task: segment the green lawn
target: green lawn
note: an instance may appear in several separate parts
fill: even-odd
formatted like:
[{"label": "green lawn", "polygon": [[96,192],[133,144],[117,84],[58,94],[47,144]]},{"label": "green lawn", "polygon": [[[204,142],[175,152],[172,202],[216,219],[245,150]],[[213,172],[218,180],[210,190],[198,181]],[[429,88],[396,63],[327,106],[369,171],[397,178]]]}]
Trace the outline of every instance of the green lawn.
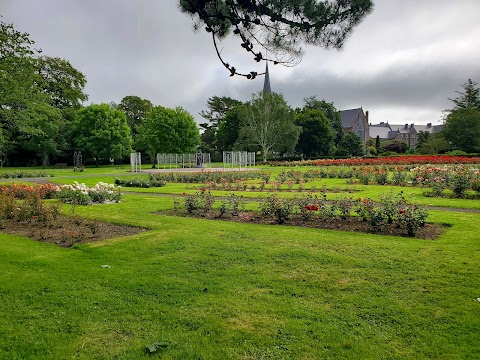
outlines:
[{"label": "green lawn", "polygon": [[[173,198],[142,195],[125,195],[123,202],[113,205],[77,206],[76,214],[112,222],[147,227],[152,230],[134,236],[113,239],[66,249],[0,233],[0,359],[144,359],[144,346],[157,342],[169,342],[161,354],[163,359],[478,359],[480,316],[480,262],[480,214],[431,211],[428,221],[452,224],[440,239],[431,241],[303,228],[234,223],[159,215],[154,212],[172,208]],[[356,186],[364,196],[389,191],[387,186]],[[181,184],[170,184],[154,191],[180,193],[187,189]],[[467,200],[437,199],[443,204],[451,200],[453,207],[469,207]],[[78,180],[88,183],[109,177],[98,172],[96,177]],[[403,188],[407,193],[415,188]]]}]

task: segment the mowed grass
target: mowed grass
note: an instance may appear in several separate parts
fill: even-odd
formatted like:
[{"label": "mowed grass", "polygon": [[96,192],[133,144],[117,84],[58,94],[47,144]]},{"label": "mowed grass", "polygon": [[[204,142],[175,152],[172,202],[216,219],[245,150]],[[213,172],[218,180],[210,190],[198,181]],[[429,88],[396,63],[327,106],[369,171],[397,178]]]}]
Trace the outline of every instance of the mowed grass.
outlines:
[{"label": "mowed grass", "polygon": [[[97,206],[77,206],[74,212],[80,216],[149,228],[148,232],[65,249],[0,233],[0,358],[11,359],[136,359],[149,358],[144,352],[145,345],[166,341],[169,345],[160,353],[163,359],[478,359],[480,315],[480,261],[480,214],[431,211],[428,221],[451,224],[440,239],[434,241],[289,227],[234,223],[160,215],[156,212],[172,208],[173,199],[144,195],[125,195],[123,203]],[[379,194],[372,186],[361,190]]]}]

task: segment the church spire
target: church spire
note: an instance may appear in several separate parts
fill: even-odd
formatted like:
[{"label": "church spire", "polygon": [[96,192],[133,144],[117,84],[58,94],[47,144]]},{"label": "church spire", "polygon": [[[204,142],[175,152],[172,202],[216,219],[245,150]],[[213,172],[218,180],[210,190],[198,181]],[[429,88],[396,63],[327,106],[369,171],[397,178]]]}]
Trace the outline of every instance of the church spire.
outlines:
[{"label": "church spire", "polygon": [[271,89],[270,82],[268,66],[268,62],[266,62],[266,66],[265,75],[263,91],[264,95],[266,93],[271,93]]}]

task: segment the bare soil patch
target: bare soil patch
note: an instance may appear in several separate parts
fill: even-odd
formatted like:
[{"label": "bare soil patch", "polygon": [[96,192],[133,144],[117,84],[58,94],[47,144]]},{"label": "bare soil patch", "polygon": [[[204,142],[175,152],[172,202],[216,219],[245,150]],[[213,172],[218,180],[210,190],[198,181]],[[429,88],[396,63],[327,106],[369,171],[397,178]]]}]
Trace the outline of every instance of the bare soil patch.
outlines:
[{"label": "bare soil patch", "polygon": [[408,236],[406,230],[393,225],[385,225],[380,232],[373,232],[371,227],[368,222],[365,222],[358,218],[350,217],[346,219],[337,218],[325,220],[318,218],[307,220],[303,220],[298,216],[292,216],[282,224],[279,224],[272,219],[267,219],[260,216],[255,212],[246,212],[242,213],[238,216],[233,216],[219,217],[218,213],[212,212],[194,214],[190,214],[186,212],[165,211],[160,214],[208,219],[212,220],[229,221],[244,223],[250,223],[267,225],[286,226],[295,226],[300,227],[326,229],[339,231],[358,232],[390,236],[397,236],[429,240],[434,240],[441,236],[449,226],[445,225],[427,223],[418,230],[414,237]]},{"label": "bare soil patch", "polygon": [[1,231],[10,234],[27,237],[31,239],[54,244],[61,247],[70,247],[74,245],[93,242],[112,238],[132,235],[147,231],[147,229],[130,226],[108,223],[84,218],[59,215],[55,221],[49,224],[42,222],[32,221],[28,222],[12,220],[3,220],[1,224]]}]

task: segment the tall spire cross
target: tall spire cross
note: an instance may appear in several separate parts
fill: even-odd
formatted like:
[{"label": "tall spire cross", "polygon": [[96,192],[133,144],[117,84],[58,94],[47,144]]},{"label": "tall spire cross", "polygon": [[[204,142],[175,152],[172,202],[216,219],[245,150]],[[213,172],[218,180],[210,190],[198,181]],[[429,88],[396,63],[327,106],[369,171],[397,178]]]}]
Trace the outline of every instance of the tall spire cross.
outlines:
[{"label": "tall spire cross", "polygon": [[271,93],[271,89],[270,82],[268,66],[268,62],[266,62],[266,66],[265,75],[263,91],[264,94],[269,93]]}]

